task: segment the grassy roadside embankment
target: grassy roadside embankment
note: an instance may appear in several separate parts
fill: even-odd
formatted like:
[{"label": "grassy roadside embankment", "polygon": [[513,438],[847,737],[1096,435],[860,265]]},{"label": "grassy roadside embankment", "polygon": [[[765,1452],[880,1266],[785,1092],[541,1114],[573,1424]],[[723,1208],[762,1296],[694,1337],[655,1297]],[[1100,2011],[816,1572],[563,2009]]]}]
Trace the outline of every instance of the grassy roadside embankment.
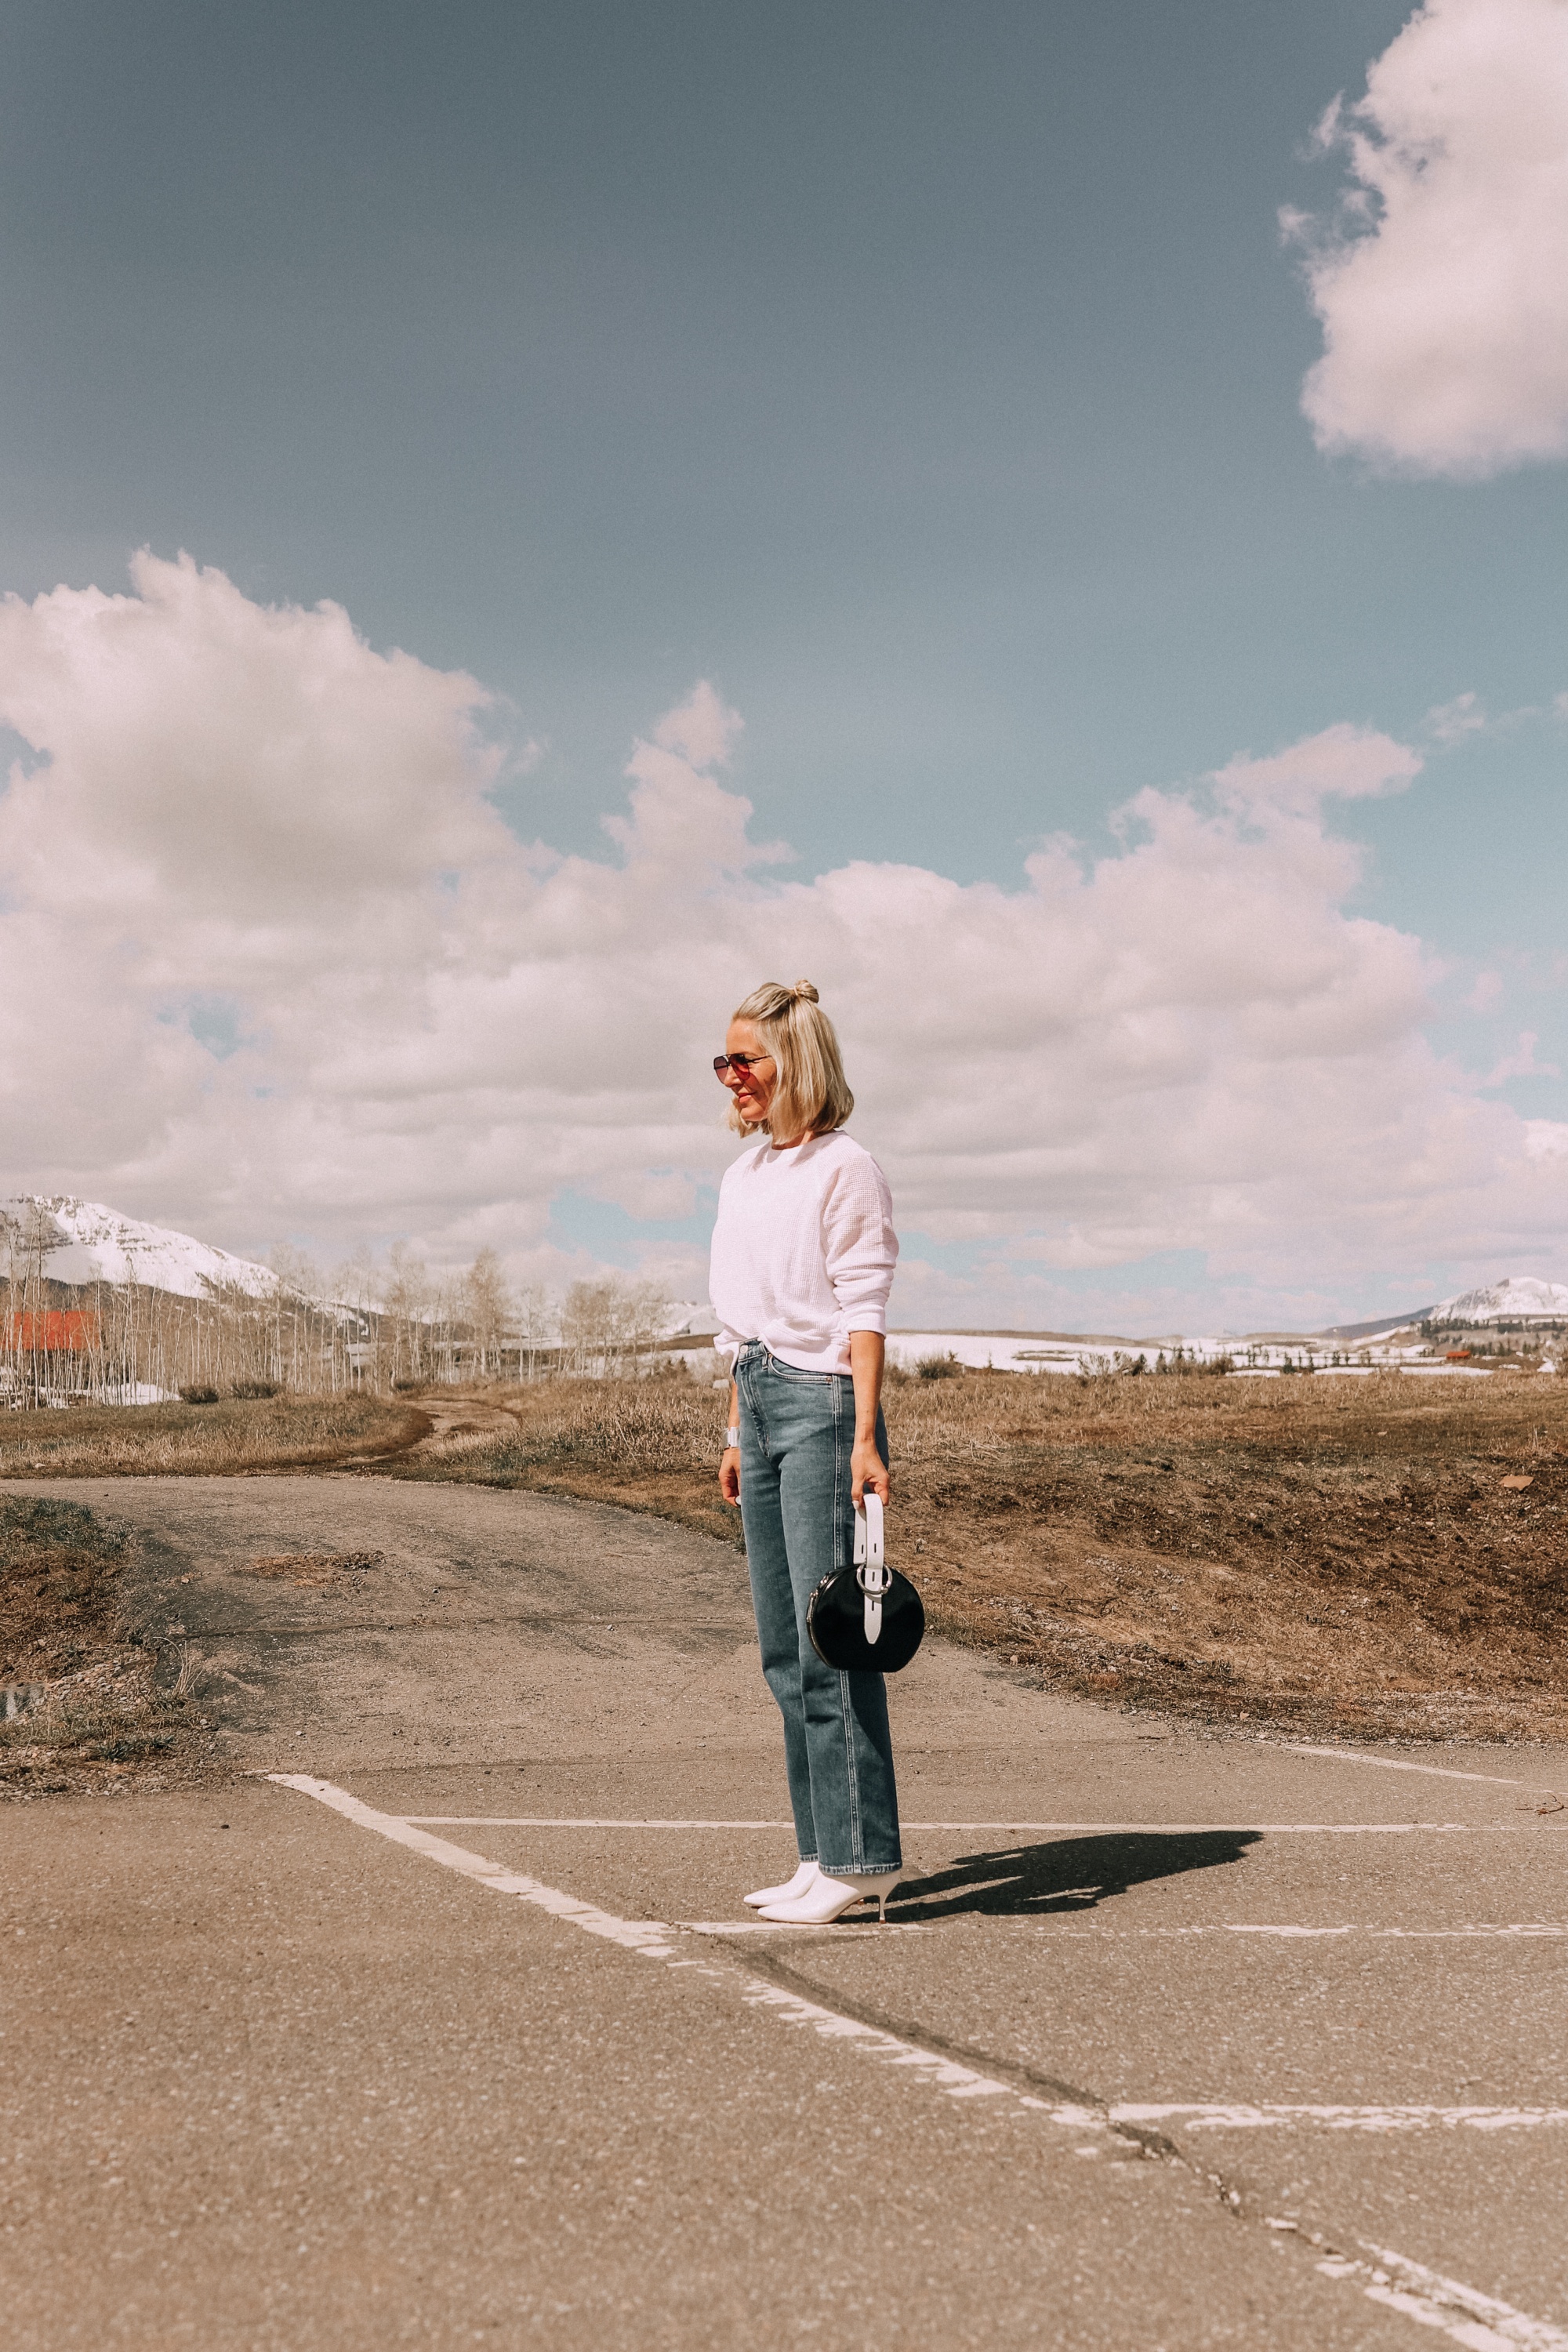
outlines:
[{"label": "grassy roadside embankment", "polygon": [[141,1622],[138,1570],[144,1565],[133,1542],[87,1508],[62,1498],[0,1495],[0,1684],[22,1711],[0,1722],[0,1794],[110,1788],[134,1775],[136,1786],[160,1786],[204,1775],[216,1743],[191,1691],[186,1662],[177,1655],[163,1658]]},{"label": "grassy roadside embankment", "polygon": [[[0,1720],[0,1794],[159,1785],[206,1777],[215,1768],[215,1740],[186,1656],[153,1631],[162,1613],[146,1606],[157,1576],[140,1549],[91,1511],[63,1498],[6,1495],[0,1489],[0,1680],[18,1712]],[[7,1413],[0,1418],[0,1477],[233,1475],[375,1463],[418,1442],[432,1427],[432,1415],[400,1401],[342,1395]]]},{"label": "grassy roadside embankment", "polygon": [[0,1477],[38,1477],[233,1475],[336,1465],[352,1456],[388,1456],[416,1442],[430,1426],[428,1416],[403,1402],[357,1392],[323,1397],[280,1396],[263,1400],[232,1399],[203,1405],[101,1406],[0,1414]]},{"label": "grassy roadside embankment", "polygon": [[[890,1383],[887,1409],[895,1481],[891,1556],[921,1586],[933,1625],[1059,1687],[1216,1720],[1373,1737],[1568,1739],[1568,1381],[1502,1372],[1487,1381],[1429,1380],[1388,1372],[1363,1379],[1076,1378],[977,1374]],[[486,1392],[517,1419],[517,1434],[444,1460],[411,1455],[388,1468],[396,1476],[455,1478],[579,1496],[654,1511],[734,1540],[737,1528],[714,1486],[722,1399],[710,1388],[674,1376],[630,1382],[560,1381]]]},{"label": "grassy roadside embankment", "polygon": [[[1202,1375],[1101,1379],[986,1374],[890,1381],[887,1405],[895,1472],[892,1556],[921,1585],[934,1627],[1055,1686],[1216,1721],[1258,1723],[1337,1736],[1568,1739],[1568,1381],[1504,1371],[1487,1381],[1306,1377],[1258,1382]],[[715,1489],[723,1399],[704,1382],[673,1373],[632,1381],[564,1381],[428,1396],[422,1403],[354,1397],[10,1416],[0,1423],[0,1475],[185,1475],[352,1466],[398,1478],[468,1482],[590,1498],[666,1516],[734,1544],[740,1529]],[[0,1552],[0,1640],[12,1680],[64,1681],[24,1663],[29,1541],[19,1525]],[[100,1649],[70,1672],[126,1661],[125,1631],[88,1611]]]}]

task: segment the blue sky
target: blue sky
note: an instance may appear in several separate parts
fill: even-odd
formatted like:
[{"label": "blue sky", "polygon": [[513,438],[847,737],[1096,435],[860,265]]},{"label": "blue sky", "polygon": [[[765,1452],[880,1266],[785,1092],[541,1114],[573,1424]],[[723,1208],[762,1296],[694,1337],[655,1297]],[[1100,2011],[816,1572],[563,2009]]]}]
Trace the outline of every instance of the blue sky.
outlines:
[{"label": "blue sky", "polygon": [[[1119,806],[1346,722],[1421,746],[1426,763],[1411,789],[1328,813],[1369,854],[1343,908],[1419,936],[1431,965],[1430,1036],[1474,1076],[1522,1057],[1568,1067],[1563,937],[1565,471],[1554,463],[1502,464],[1479,480],[1319,448],[1298,402],[1323,339],[1279,211],[1332,215],[1346,162],[1310,138],[1337,92],[1354,98],[1412,12],[1363,0],[1100,0],[1091,8],[868,0],[766,10],[690,5],[271,5],[260,10],[28,1],[0,29],[0,585],[27,600],[61,584],[122,592],[132,551],[189,551],[259,605],[339,603],[371,646],[476,677],[496,698],[479,724],[507,752],[491,792],[519,837],[600,858],[632,741],[706,678],[745,720],[726,776],[755,805],[754,837],[790,845],[781,881],[870,859],[1016,890],[1029,852],[1061,833],[1104,856]],[[1526,1073],[1492,1090],[1529,1118],[1568,1118],[1568,1081]],[[208,1208],[245,1240],[263,1233],[266,1196]],[[242,989],[219,1024],[223,1053],[247,1033]],[[231,1003],[205,972],[192,998]]]}]

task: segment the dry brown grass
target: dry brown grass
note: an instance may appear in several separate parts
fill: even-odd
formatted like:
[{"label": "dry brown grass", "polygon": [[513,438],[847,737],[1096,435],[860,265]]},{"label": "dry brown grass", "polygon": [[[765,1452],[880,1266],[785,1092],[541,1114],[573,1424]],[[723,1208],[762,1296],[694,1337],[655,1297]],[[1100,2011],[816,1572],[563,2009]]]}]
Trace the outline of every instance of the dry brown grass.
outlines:
[{"label": "dry brown grass", "polygon": [[484,1390],[485,1401],[504,1409],[511,1425],[503,1436],[464,1431],[461,1451],[435,1445],[387,1465],[390,1475],[415,1480],[484,1484],[595,1499],[668,1517],[731,1542],[739,1541],[738,1516],[717,1495],[716,1469],[723,1412],[722,1397],[678,1369],[642,1379],[614,1381],[585,1379],[553,1380]]},{"label": "dry brown grass", "polygon": [[47,1497],[0,1496],[0,1683],[21,1696],[25,1712],[0,1723],[0,1797],[28,1796],[40,1790],[160,1785],[203,1775],[211,1765],[211,1730],[194,1701],[189,1659],[160,1677],[154,1650],[140,1643],[126,1603],[126,1582],[136,1562],[130,1541],[77,1504]]},{"label": "dry brown grass", "polygon": [[313,1551],[258,1557],[246,1563],[244,1572],[260,1579],[286,1583],[300,1589],[358,1591],[366,1573],[383,1563],[384,1556],[380,1550]]},{"label": "dry brown grass", "polygon": [[382,1457],[417,1442],[430,1423],[415,1406],[358,1393],[328,1397],[281,1397],[195,1406],[180,1403],[134,1407],[83,1407],[67,1411],[41,1410],[0,1415],[0,1477],[230,1475],[330,1465],[355,1455]]},{"label": "dry brown grass", "polygon": [[[934,1625],[1052,1685],[1205,1717],[1379,1736],[1568,1738],[1568,1381],[1503,1372],[1488,1381],[1308,1378],[1257,1381],[1201,1376],[1100,1380],[976,1374],[933,1381],[894,1379],[887,1399],[895,1479],[894,1559],[920,1581]],[[723,1399],[679,1371],[633,1381],[560,1381],[431,1400],[428,1410],[365,1397],[11,1417],[0,1423],[0,1471],[37,1475],[263,1470],[365,1459],[390,1475],[585,1496],[668,1517],[735,1543],[740,1530],[715,1487]],[[352,1563],[290,1557],[275,1572],[292,1580],[350,1572]],[[51,1673],[94,1672],[113,1652],[108,1620],[73,1671],[62,1653]],[[82,1612],[63,1584],[49,1602],[63,1640]]]},{"label": "dry brown grass", "polygon": [[[1202,1717],[1379,1736],[1568,1738],[1568,1384],[1540,1374],[1432,1381],[1393,1373],[1364,1380],[1078,1379],[979,1374],[936,1381],[894,1381],[887,1401],[895,1482],[894,1557],[921,1584],[933,1624],[1058,1685]],[[562,1381],[489,1393],[517,1417],[517,1435],[446,1464],[410,1458],[395,1472],[587,1496],[662,1514],[733,1539],[736,1528],[714,1485],[723,1402],[712,1391],[677,1377],[625,1382]]]},{"label": "dry brown grass", "polygon": [[889,1414],[896,1459],[902,1468],[903,1527],[937,1622],[1058,1684],[1214,1717],[1388,1736],[1568,1738],[1568,1385],[1541,1374],[1434,1381],[1390,1372],[1364,1380],[1225,1381],[1209,1376],[1090,1381],[973,1378],[900,1388]]}]

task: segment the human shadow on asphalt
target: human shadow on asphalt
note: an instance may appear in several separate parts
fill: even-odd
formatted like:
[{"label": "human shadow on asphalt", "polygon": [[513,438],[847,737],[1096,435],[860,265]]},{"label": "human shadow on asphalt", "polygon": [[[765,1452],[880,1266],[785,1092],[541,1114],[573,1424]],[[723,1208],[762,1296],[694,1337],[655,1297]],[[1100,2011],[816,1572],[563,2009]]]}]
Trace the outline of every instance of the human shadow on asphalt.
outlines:
[{"label": "human shadow on asphalt", "polygon": [[1107,1832],[983,1852],[957,1858],[949,1867],[907,1884],[893,1899],[903,1919],[932,1920],[963,1915],[1040,1916],[1089,1910],[1141,1885],[1237,1863],[1262,1833],[1253,1829],[1208,1831]]}]

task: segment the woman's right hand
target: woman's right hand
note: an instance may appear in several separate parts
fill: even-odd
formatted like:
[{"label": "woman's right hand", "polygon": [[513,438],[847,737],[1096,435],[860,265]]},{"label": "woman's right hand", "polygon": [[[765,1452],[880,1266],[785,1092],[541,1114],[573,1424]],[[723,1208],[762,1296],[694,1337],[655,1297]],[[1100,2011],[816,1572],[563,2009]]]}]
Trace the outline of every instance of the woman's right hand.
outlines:
[{"label": "woman's right hand", "polygon": [[720,1466],[719,1480],[721,1496],[728,1504],[738,1507],[740,1503],[741,1467],[741,1454],[738,1446],[724,1450]]}]

